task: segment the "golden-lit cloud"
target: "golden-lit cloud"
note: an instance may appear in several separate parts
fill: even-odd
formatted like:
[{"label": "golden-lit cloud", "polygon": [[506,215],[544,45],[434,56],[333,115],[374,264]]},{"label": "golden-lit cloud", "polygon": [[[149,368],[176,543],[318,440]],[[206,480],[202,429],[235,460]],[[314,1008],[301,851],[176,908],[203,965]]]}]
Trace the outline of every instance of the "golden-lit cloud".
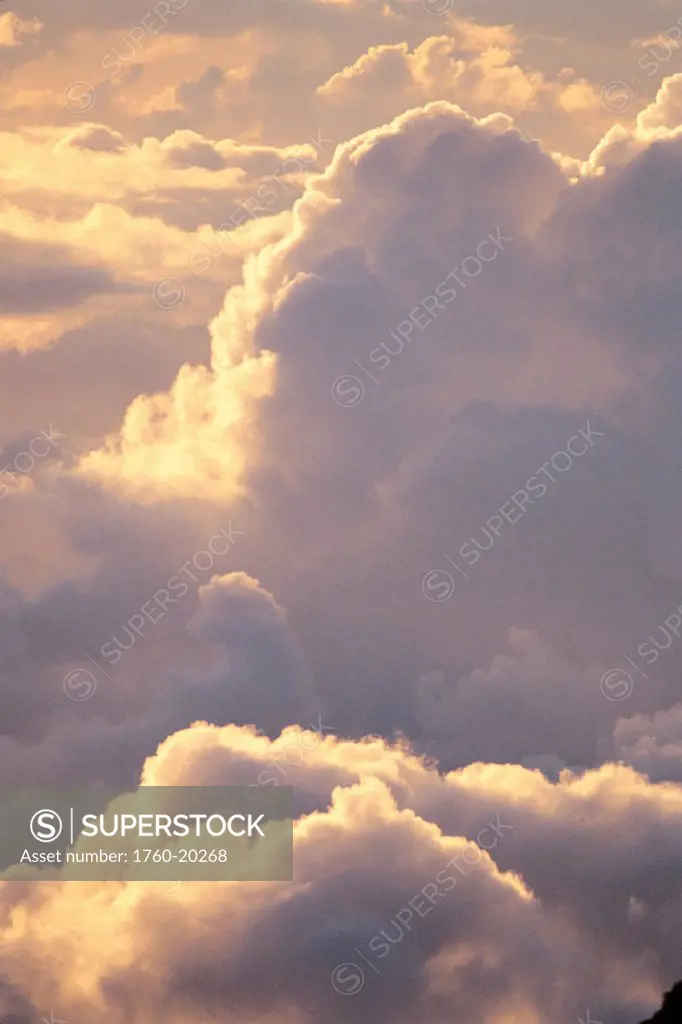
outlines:
[{"label": "golden-lit cloud", "polygon": [[445,0],[256,0],[91,4],[32,0],[30,10],[0,14],[0,175],[0,776],[6,785],[293,786],[295,869],[292,882],[189,884],[0,882],[0,1018],[32,1022],[338,1024],[621,1022],[644,1020],[679,974],[682,829],[682,604],[680,390],[679,167],[682,150],[682,27],[644,1],[567,8],[493,0],[475,9]]},{"label": "golden-lit cloud", "polygon": [[0,48],[21,46],[25,37],[37,35],[44,25],[36,18],[24,20],[12,11],[8,11],[0,15]]}]

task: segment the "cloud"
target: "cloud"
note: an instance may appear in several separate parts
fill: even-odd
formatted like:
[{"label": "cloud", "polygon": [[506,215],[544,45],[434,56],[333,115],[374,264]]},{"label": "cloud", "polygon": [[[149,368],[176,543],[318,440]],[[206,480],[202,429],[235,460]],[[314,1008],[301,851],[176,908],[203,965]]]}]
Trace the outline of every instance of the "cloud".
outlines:
[{"label": "cloud", "polygon": [[639,715],[619,720],[614,731],[614,747],[616,756],[631,765],[638,771],[655,781],[664,780],[680,781],[682,777],[682,706],[676,705],[666,710],[661,710],[649,715]]},{"label": "cloud", "polygon": [[[504,115],[476,121],[448,103],[433,103],[341,146],[324,174],[310,179],[283,238],[246,260],[243,283],[228,290],[223,311],[212,321],[212,367],[184,367],[169,394],[138,398],[127,414],[122,434],[82,459],[81,471],[110,490],[153,505],[162,497],[245,503],[261,539],[250,569],[296,617],[334,722],[350,732],[404,730],[414,735],[426,710],[415,698],[415,681],[435,671],[458,686],[457,709],[473,669],[486,670],[506,647],[509,627],[532,631],[553,653],[538,675],[544,689],[564,678],[571,695],[533,705],[514,738],[483,728],[478,748],[465,723],[494,714],[477,698],[459,727],[468,756],[503,759],[544,752],[537,739],[551,737],[547,751],[570,764],[590,764],[598,741],[612,732],[608,701],[599,694],[599,678],[675,607],[677,549],[674,538],[675,448],[659,443],[676,432],[674,318],[652,319],[652,287],[674,307],[674,220],[655,228],[641,209],[653,209],[662,189],[674,190],[675,139],[662,140],[604,175],[588,166],[576,181],[559,162],[519,135]],[[649,686],[635,688],[631,709],[642,714],[672,703],[680,649],[673,649]],[[545,464],[550,475],[513,524],[498,512]],[[440,567],[460,583],[446,603],[436,606],[421,594],[425,574]],[[359,408],[341,408],[333,399],[334,380],[353,373],[365,390]],[[445,554],[467,571],[460,549],[474,538],[489,547],[466,581],[444,559]],[[581,428],[602,436],[583,458],[560,453]],[[303,566],[326,601],[309,600],[291,583]],[[508,240],[487,265],[474,254],[498,236]],[[582,693],[596,710],[587,725],[579,713]],[[486,541],[485,526],[493,515],[502,522]],[[438,705],[426,717],[427,732],[437,725]],[[639,530],[633,546],[632,522],[656,523]],[[519,686],[530,684],[522,663]],[[640,264],[646,248],[654,263]]]},{"label": "cloud", "polygon": [[[144,595],[138,604],[123,604],[123,593],[109,595],[111,608],[117,603],[126,608],[114,629],[107,635],[89,660],[80,653],[82,630],[74,630],[75,619],[88,619],[84,604],[91,599],[83,587],[59,585],[32,604],[23,603],[17,593],[6,592],[5,602],[14,597],[14,643],[6,645],[2,686],[5,711],[0,749],[3,776],[16,782],[36,782],[44,776],[75,785],[88,764],[90,778],[128,784],[135,779],[145,758],[170,734],[197,721],[255,723],[275,736],[292,720],[309,723],[320,708],[303,654],[280,608],[269,594],[244,573],[218,574],[202,585],[200,572],[188,561],[161,587]],[[134,662],[167,645],[182,611],[173,606],[191,594],[184,610],[187,638],[174,642],[165,677],[144,683],[144,669],[135,683]],[[61,666],[64,681],[26,691],[23,672],[14,658],[23,645],[40,636],[45,649],[33,651],[32,664]],[[92,704],[85,731],[73,720],[74,704],[82,694],[68,682],[77,664],[90,680]],[[240,531],[230,530],[230,537],[238,544]],[[10,615],[6,606],[4,622],[9,629]],[[216,533],[216,544],[224,546],[224,538]],[[94,635],[95,615],[88,624]]]},{"label": "cloud", "polygon": [[[679,970],[680,714],[678,686],[682,654],[670,622],[680,604],[679,311],[679,75],[632,101],[618,126],[599,91],[641,25],[646,10],[533,11],[521,0],[513,12],[492,0],[478,21],[402,3],[187,3],[154,35],[128,0],[87,14],[77,2],[57,18],[36,0],[44,28],[27,46],[8,47],[3,148],[5,261],[0,388],[0,560],[0,773],[7,782],[113,781],[122,786],[250,784],[295,786],[297,878],[290,884],[187,886],[174,899],[143,885],[0,884],[0,1013],[82,1022],[264,1018],[294,1024],[315,1020],[585,1019],[631,1024],[652,1011]],[[67,435],[63,449],[9,486],[17,454],[51,422]],[[207,555],[207,544],[230,521],[241,535],[222,556]],[[434,880],[453,858],[456,884],[432,902]],[[639,653],[668,624],[654,663]]]},{"label": "cloud", "polygon": [[655,101],[643,109],[638,116],[637,125],[642,133],[653,133],[657,129],[666,128],[672,130],[679,128],[682,123],[682,74],[677,73],[672,75],[664,80],[658,93]]},{"label": "cloud", "polygon": [[543,85],[542,75],[527,76],[519,66],[510,66],[512,51],[506,48],[514,40],[510,32],[490,30],[488,39],[468,39],[464,30],[460,37],[436,36],[427,39],[410,53],[407,44],[391,45],[373,48],[353,65],[336,74],[317,90],[320,95],[337,99],[357,100],[359,94],[374,93],[386,101],[392,95],[396,106],[438,99],[465,102],[468,109],[477,110],[484,104],[492,104],[497,109],[516,111],[533,105]]},{"label": "cloud", "polygon": [[38,35],[44,26],[42,22],[36,18],[24,20],[10,10],[0,15],[0,48],[21,46],[24,41],[24,37]]},{"label": "cloud", "polygon": [[[318,743],[311,732],[299,734],[307,748],[294,772],[304,791],[317,792],[318,806],[299,817],[295,829],[297,875],[294,883],[251,883],[248,894],[232,884],[185,885],[171,898],[142,883],[88,887],[93,900],[108,913],[95,915],[73,887],[53,883],[37,900],[28,886],[2,886],[3,902],[15,912],[4,916],[5,975],[18,999],[30,997],[36,1006],[55,1005],[76,1024],[98,1011],[123,1022],[131,1006],[165,1008],[181,1023],[202,1014],[254,1012],[300,1021],[312,1012],[329,1020],[409,1018],[438,1010],[447,992],[460,1016],[481,1016],[510,1008],[529,1016],[549,1012],[563,1024],[573,1020],[585,1002],[630,1020],[642,1005],[653,1007],[679,965],[673,930],[676,873],[664,867],[655,892],[647,895],[647,918],[628,923],[625,914],[630,894],[641,892],[644,879],[680,854],[680,793],[647,784],[630,769],[605,768],[580,780],[553,785],[534,772],[475,765],[441,779],[404,751],[378,740],[354,744],[329,737]],[[222,729],[199,727],[174,735],[145,766],[145,783],[213,781],[234,782],[250,760],[253,768],[271,761],[297,737],[293,731],[273,743],[229,725]],[[90,988],[76,986],[78,954],[97,934],[100,953],[89,954]],[[77,925],[56,945],[49,942],[66,914]],[[18,925],[18,909],[31,930],[31,972],[26,955],[27,932]],[[652,948],[657,954],[642,968],[642,954]],[[350,1001],[348,981],[362,985]],[[583,842],[588,820],[592,842]],[[273,967],[262,976],[263,958]]]},{"label": "cloud", "polygon": [[[33,134],[5,133],[7,167],[15,166],[4,209],[6,281],[0,300],[4,314],[0,322],[0,341],[4,347],[28,351],[46,347],[73,332],[97,324],[102,331],[111,316],[128,315],[145,324],[161,340],[168,309],[154,288],[170,276],[187,290],[186,325],[203,328],[219,306],[226,282],[238,282],[243,256],[253,247],[282,235],[281,216],[314,168],[319,152],[311,143],[290,148],[240,145],[226,139],[213,143],[192,132],[178,132],[161,142],[149,138],[139,146],[130,144],[121,134],[93,121],[65,133],[50,129]],[[202,166],[208,151],[214,154],[213,172]],[[54,167],[54,177],[46,176],[45,166]],[[206,192],[203,179],[215,185]]]},{"label": "cloud", "polygon": [[[466,233],[459,246],[475,246],[506,217],[505,231],[522,230],[520,213],[512,211],[511,192],[520,192],[520,183],[513,185],[512,162],[523,159],[524,150],[511,132],[504,138],[505,120],[498,119],[479,127],[449,104],[435,104],[398,119],[381,133],[372,132],[340,149],[325,176],[312,179],[303,200],[294,207],[296,220],[289,236],[281,245],[268,246],[260,256],[245,263],[245,285],[228,291],[223,313],[214,321],[214,376],[200,375],[210,404],[210,392],[222,390],[225,373],[236,374],[238,367],[255,369],[260,362],[263,372],[271,363],[270,349],[260,342],[261,355],[249,354],[254,347],[252,332],[264,315],[271,301],[267,291],[277,291],[278,319],[289,317],[303,291],[317,290],[323,281],[299,238],[303,227],[316,234],[341,227],[339,213],[342,207],[347,221],[336,241],[337,251],[357,249],[359,275],[365,274],[358,234],[360,230],[376,252],[367,252],[368,259],[380,258],[379,274],[365,276],[364,310],[376,321],[382,306],[369,310],[378,286],[396,290],[391,300],[396,324],[402,317],[397,300],[398,280],[414,271],[414,254],[401,269],[401,247],[396,244],[401,232],[411,231],[410,218],[420,219],[425,238],[436,217],[436,208],[426,194],[416,196],[409,212],[401,212],[391,227],[390,194],[400,195],[403,187],[398,177],[412,164],[417,170],[420,148],[440,135],[440,146],[446,147],[460,137],[464,147],[461,158],[471,169],[480,160],[483,173],[505,180],[505,191],[496,209],[484,208],[484,178],[479,179],[480,201],[479,212],[466,214],[457,204],[450,215],[453,225],[458,222]],[[553,164],[531,147],[525,151],[539,185],[534,201],[537,209],[561,188],[561,178]],[[447,273],[450,254],[438,253],[442,262],[439,268],[433,251],[413,285],[418,291],[427,286],[424,279],[438,273],[438,280]],[[371,217],[372,231],[360,226],[360,195],[376,197],[379,180],[386,197]],[[123,431],[123,448],[128,451],[126,477],[132,472],[137,414],[133,417],[131,409],[129,427]],[[499,146],[506,148],[510,162],[510,174],[492,164],[493,155]],[[404,170],[391,171],[385,162],[388,154],[404,149]],[[437,158],[435,148],[426,152],[422,176],[427,177],[429,163]],[[105,467],[104,456],[93,455],[87,465]],[[169,449],[166,443],[163,450],[179,452],[182,442],[178,436]],[[187,370],[187,381],[198,380],[198,372]],[[317,259],[330,256],[322,246]],[[438,187],[445,190],[450,186],[442,179]],[[445,244],[446,233],[441,225],[439,232]],[[179,379],[176,388],[185,390]],[[491,140],[486,157],[486,141]]]},{"label": "cloud", "polygon": [[6,315],[55,311],[64,306],[74,305],[95,294],[118,291],[119,287],[98,267],[75,267],[63,248],[26,243],[12,244],[6,235],[2,247],[3,261],[2,272],[3,278],[0,290],[0,312]]}]

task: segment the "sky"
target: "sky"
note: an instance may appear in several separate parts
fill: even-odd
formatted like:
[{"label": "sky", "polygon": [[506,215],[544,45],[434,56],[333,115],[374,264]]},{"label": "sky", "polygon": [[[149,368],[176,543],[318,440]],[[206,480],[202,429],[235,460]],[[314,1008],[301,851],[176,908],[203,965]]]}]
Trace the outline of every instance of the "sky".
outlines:
[{"label": "sky", "polygon": [[638,1024],[682,974],[682,408],[682,6],[663,0],[161,0],[148,8],[142,0],[6,0],[0,21],[0,782],[13,785],[294,786],[294,881],[194,884],[0,882],[0,1019],[33,1024],[245,1024]]}]

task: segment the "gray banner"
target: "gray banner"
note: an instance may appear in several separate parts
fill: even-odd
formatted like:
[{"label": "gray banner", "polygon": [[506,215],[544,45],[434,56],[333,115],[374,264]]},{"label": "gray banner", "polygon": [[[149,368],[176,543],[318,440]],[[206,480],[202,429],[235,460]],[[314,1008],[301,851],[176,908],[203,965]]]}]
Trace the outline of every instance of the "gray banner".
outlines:
[{"label": "gray banner", "polygon": [[81,788],[0,786],[0,880],[117,881],[153,881],[170,883],[188,881],[238,881],[293,880],[292,787],[144,787],[125,793],[106,787]]}]

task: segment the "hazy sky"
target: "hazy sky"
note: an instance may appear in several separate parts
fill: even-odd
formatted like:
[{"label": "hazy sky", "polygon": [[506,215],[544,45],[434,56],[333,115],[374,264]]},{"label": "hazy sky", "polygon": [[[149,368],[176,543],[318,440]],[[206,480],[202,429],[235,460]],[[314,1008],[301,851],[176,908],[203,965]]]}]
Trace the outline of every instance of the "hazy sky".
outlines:
[{"label": "hazy sky", "polygon": [[[268,779],[296,787],[294,882],[190,884],[169,893],[142,883],[0,883],[0,1014],[81,1024],[422,1024],[636,1024],[682,973],[682,77],[682,7],[672,0],[383,0],[117,0],[10,0],[0,17],[0,783],[234,785]],[[459,856],[456,886],[434,881]]]}]

